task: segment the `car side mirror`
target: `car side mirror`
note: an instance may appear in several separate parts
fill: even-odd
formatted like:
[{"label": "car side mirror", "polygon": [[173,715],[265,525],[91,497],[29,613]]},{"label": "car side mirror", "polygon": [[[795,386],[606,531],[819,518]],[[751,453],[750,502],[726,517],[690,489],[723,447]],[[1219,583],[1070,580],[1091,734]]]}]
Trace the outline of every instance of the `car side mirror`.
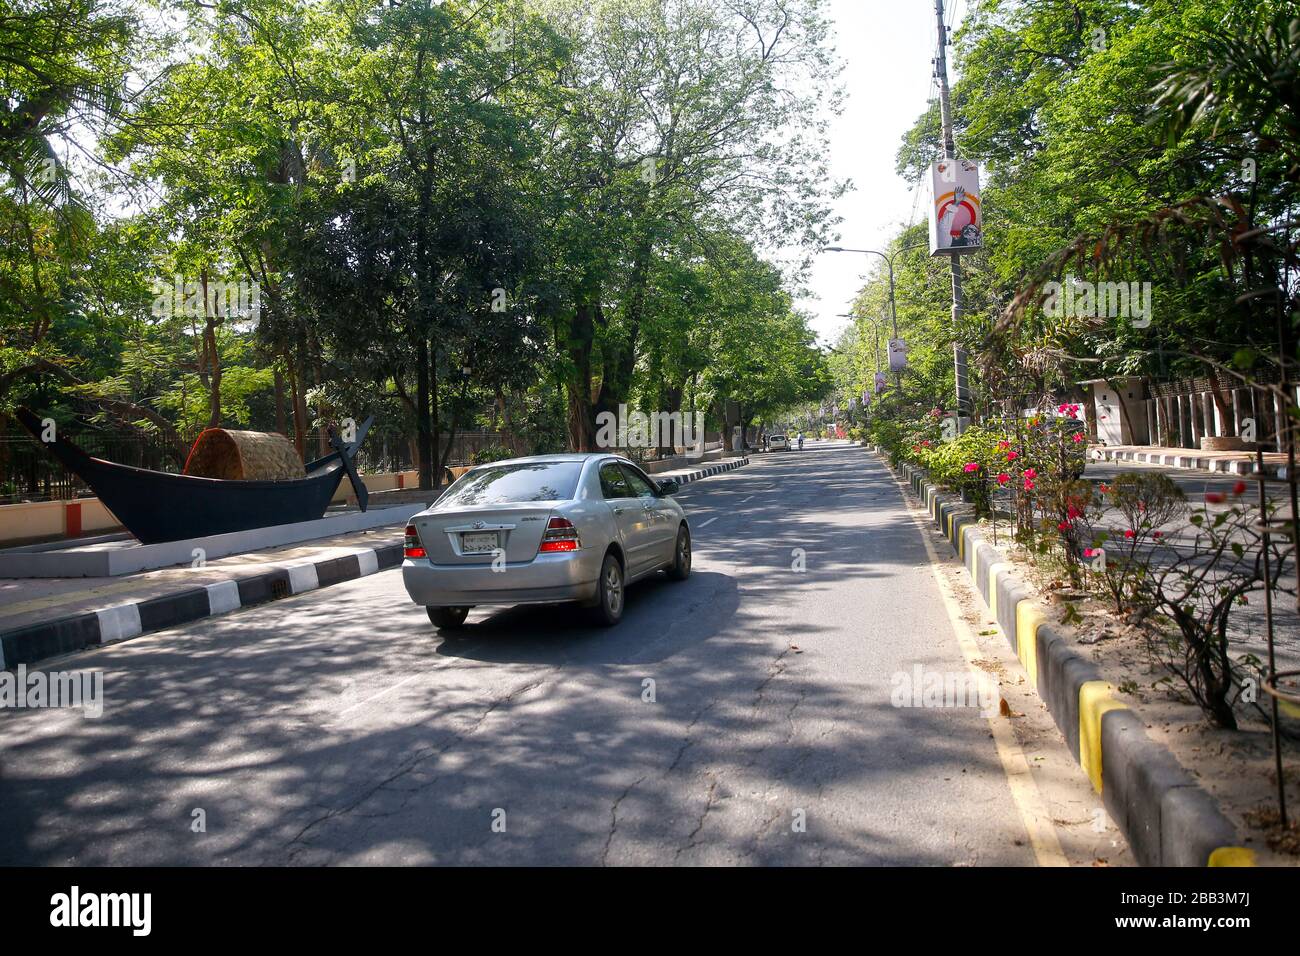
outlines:
[{"label": "car side mirror", "polygon": [[680,489],[680,484],[677,480],[671,479],[662,479],[657,482],[661,495],[666,496],[670,496],[677,493]]}]

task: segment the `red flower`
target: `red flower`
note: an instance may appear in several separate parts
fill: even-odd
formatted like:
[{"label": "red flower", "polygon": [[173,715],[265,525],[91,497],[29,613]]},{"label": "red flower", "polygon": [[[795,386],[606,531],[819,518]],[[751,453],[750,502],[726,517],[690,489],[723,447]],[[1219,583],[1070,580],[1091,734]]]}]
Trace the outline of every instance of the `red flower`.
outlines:
[{"label": "red flower", "polygon": [[1017,452],[1013,451],[1007,451],[1006,457],[1008,461],[1014,461],[1019,457]]},{"label": "red flower", "polygon": [[1205,495],[1206,502],[1211,503],[1221,503],[1225,500],[1225,496],[1221,493],[1215,492],[1207,492]]},{"label": "red flower", "polygon": [[1068,406],[1064,403],[1058,406],[1058,412],[1063,414],[1066,413]]},{"label": "red flower", "polygon": [[1103,494],[1110,492],[1110,487],[1104,483],[1099,486],[1099,491]]},{"label": "red flower", "polygon": [[1135,530],[1131,529],[1125,529],[1124,535],[1126,539],[1131,539],[1135,538],[1136,534]]},{"label": "red flower", "polygon": [[998,442],[998,448],[1001,450],[1006,450],[1010,448],[1010,442],[1004,440]]},{"label": "red flower", "polygon": [[1076,444],[1084,440],[1082,433],[1075,433],[1072,438],[1072,439]]},{"label": "red flower", "polygon": [[1071,529],[1071,525],[1067,522],[1063,521],[1058,524],[1058,530],[1062,532],[1067,532]]},{"label": "red flower", "polygon": [[1009,481],[1010,477],[1007,473],[999,473],[997,476],[997,481],[1000,486],[1004,485]]},{"label": "red flower", "polygon": [[1034,490],[1034,483],[1031,479],[1026,478],[1024,482],[1024,490]]},{"label": "red flower", "polygon": [[1069,505],[1067,511],[1068,518],[1072,520],[1077,519],[1081,514],[1080,509],[1074,505]]},{"label": "red flower", "polygon": [[1234,495],[1240,496],[1240,495],[1244,494],[1247,489],[1246,482],[1238,480],[1234,485],[1233,490]]},{"label": "red flower", "polygon": [[1024,474],[1026,478],[1033,479],[1037,477],[1036,469],[1032,468],[1024,470]]},{"label": "red flower", "polygon": [[1159,531],[1153,531],[1152,537],[1158,539],[1163,536],[1163,532]]}]

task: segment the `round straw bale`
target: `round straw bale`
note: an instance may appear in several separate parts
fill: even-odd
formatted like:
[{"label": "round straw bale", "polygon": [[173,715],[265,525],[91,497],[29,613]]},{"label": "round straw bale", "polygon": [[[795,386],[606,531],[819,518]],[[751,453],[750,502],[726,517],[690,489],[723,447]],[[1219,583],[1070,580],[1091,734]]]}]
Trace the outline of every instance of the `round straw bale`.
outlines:
[{"label": "round straw bale", "polygon": [[284,480],[304,477],[304,466],[291,442],[282,434],[210,428],[201,433],[195,443],[186,462],[184,474],[230,480]]}]

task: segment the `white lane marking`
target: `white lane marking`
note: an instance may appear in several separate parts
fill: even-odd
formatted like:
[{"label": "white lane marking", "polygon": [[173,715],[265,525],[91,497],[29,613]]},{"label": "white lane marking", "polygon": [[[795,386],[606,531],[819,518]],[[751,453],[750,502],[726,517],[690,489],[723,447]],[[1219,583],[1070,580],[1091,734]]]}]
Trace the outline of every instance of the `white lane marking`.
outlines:
[{"label": "white lane marking", "polygon": [[705,527],[718,519],[719,516],[715,516],[705,521],[698,525],[699,529]]},{"label": "white lane marking", "polygon": [[399,688],[415,680],[428,676],[423,671],[411,675],[388,686],[374,694],[334,712],[333,716],[338,717],[358,708],[369,704],[384,697]]},{"label": "white lane marking", "polygon": [[[997,753],[1014,801],[1029,838],[1038,866],[1068,866],[1069,862],[1061,847],[1048,810],[1009,720],[996,715],[987,719],[993,736]],[[931,570],[939,590],[955,636],[971,672],[979,677],[983,673],[974,662],[984,657],[961,614],[960,607],[947,580],[940,571],[940,559],[926,526],[903,494],[903,503],[921,537],[928,554]],[[903,491],[903,483],[895,478],[901,495]]]},{"label": "white lane marking", "polygon": [[742,504],[746,503],[751,500],[755,496],[751,495],[746,498],[741,500],[739,503]]}]

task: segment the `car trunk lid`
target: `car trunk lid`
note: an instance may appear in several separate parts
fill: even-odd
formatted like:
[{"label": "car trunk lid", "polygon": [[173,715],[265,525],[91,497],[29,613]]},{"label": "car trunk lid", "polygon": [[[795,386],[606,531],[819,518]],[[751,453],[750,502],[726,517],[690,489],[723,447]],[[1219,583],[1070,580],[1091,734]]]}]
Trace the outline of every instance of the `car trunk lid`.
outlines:
[{"label": "car trunk lid", "polygon": [[414,519],[422,543],[434,564],[451,565],[490,564],[499,551],[503,549],[506,562],[520,562],[532,560],[536,555],[553,509],[550,505],[532,502],[457,507],[452,510],[421,515]]}]

